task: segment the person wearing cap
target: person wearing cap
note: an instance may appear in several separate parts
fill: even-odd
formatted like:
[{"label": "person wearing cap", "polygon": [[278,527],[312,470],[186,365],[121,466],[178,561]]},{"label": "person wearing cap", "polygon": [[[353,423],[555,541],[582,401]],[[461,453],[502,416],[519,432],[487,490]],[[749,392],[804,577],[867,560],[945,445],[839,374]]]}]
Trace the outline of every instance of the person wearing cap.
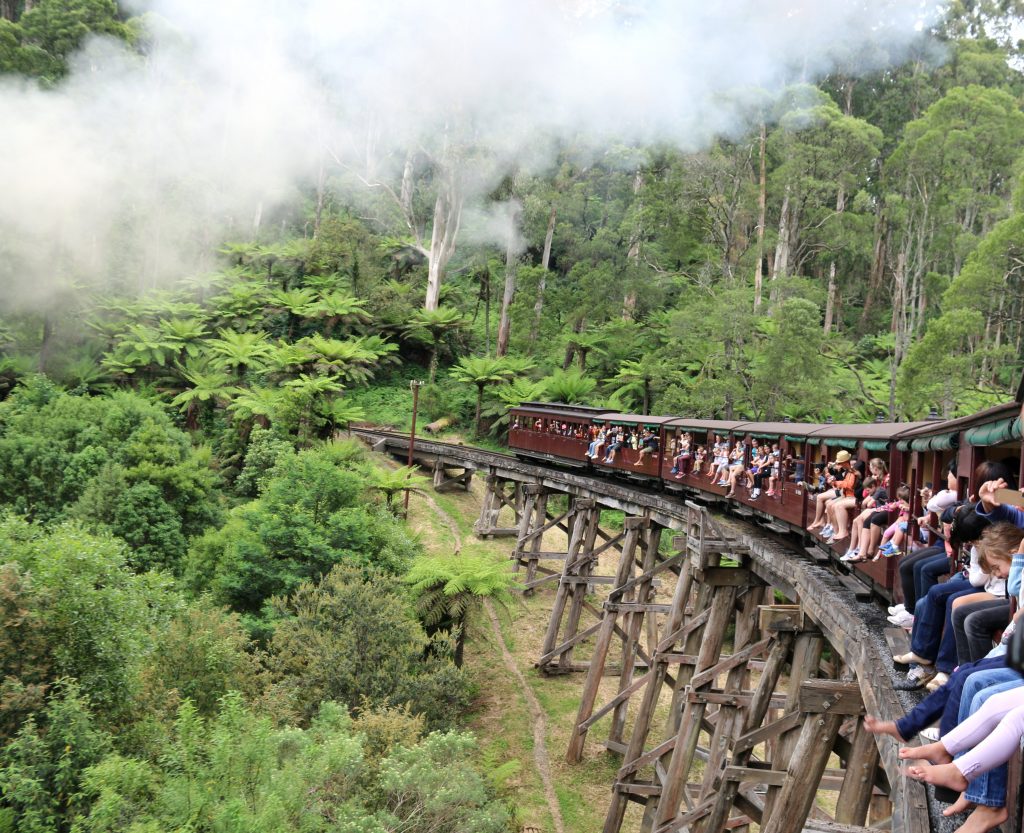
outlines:
[{"label": "person wearing cap", "polygon": [[834,531],[830,525],[826,526],[826,512],[828,503],[846,495],[853,495],[856,478],[851,465],[851,454],[845,450],[840,450],[837,454],[834,462],[844,477],[839,478],[831,471],[827,477],[828,487],[820,494],[816,496],[816,508],[814,521],[806,529],[811,532],[821,529],[822,536],[828,538]]}]

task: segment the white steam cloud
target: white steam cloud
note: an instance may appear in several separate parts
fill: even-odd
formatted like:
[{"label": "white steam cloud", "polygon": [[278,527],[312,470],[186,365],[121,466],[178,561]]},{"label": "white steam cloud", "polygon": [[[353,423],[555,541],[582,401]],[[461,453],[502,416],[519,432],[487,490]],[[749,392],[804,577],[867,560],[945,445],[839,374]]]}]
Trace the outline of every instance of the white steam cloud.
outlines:
[{"label": "white steam cloud", "polygon": [[[590,142],[670,142],[687,151],[746,129],[758,108],[790,82],[811,81],[836,68],[854,74],[900,60],[935,18],[938,0],[725,0],[717,4],[675,0],[448,0],[430,4],[408,0],[218,0],[135,0],[134,11],[146,14],[143,56],[104,39],[91,41],[76,58],[70,78],[53,91],[9,79],[0,82],[0,304],[40,302],[73,280],[102,281],[145,287],[194,270],[226,234],[244,238],[279,205],[293,200],[327,170],[383,177],[399,173],[408,149],[437,150],[446,136],[466,151],[465,176],[471,202],[514,167],[542,171],[558,142],[584,137]],[[508,231],[494,230],[494,240],[505,246]]]}]

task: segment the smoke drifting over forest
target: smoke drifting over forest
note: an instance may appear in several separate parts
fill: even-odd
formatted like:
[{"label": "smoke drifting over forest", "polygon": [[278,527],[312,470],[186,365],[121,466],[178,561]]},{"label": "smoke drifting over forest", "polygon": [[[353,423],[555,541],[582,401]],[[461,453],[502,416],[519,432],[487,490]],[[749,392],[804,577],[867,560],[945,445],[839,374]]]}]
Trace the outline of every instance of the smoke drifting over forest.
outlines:
[{"label": "smoke drifting over forest", "polygon": [[295,0],[225,0],[214,4],[185,0],[138,0],[131,9],[143,16],[142,56],[108,40],[93,40],[74,58],[72,75],[53,91],[10,79],[0,81],[0,115],[5,147],[0,157],[0,277],[5,303],[41,301],[74,280],[107,280],[145,286],[193,271],[224,236],[250,237],[258,214],[270,216],[275,206],[294,200],[326,170],[383,178],[400,172],[407,147],[437,150],[446,135],[466,150],[466,183],[481,194],[514,165],[542,171],[558,143],[584,134],[590,142],[670,142],[685,150],[698,149],[716,135],[739,133],[786,83],[814,80],[838,67],[852,75],[901,60],[932,20],[937,3],[915,0],[737,0],[719,4],[550,0],[453,0],[429,6],[409,0]]}]

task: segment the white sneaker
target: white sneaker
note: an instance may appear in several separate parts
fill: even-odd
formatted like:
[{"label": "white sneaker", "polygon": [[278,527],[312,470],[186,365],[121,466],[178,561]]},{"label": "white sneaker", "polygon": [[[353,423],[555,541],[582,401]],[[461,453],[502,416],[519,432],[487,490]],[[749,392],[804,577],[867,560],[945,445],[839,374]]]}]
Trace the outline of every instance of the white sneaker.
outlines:
[{"label": "white sneaker", "polygon": [[913,625],[914,619],[913,615],[909,614],[905,611],[901,612],[901,613],[888,617],[887,621],[896,626],[901,627],[908,627]]},{"label": "white sneaker", "polygon": [[902,603],[897,605],[888,607],[888,613],[893,616],[897,615],[901,612],[905,612],[905,607]]},{"label": "white sneaker", "polygon": [[761,492],[761,490],[759,489],[755,489],[751,492],[750,497],[752,499],[756,499],[760,496]]},{"label": "white sneaker", "polygon": [[923,738],[933,742],[938,742],[940,738],[940,733],[938,727],[933,726],[922,730],[919,735]]},{"label": "white sneaker", "polygon": [[845,562],[849,562],[855,560],[859,555],[859,551],[855,550],[848,550],[840,559],[840,561]]}]

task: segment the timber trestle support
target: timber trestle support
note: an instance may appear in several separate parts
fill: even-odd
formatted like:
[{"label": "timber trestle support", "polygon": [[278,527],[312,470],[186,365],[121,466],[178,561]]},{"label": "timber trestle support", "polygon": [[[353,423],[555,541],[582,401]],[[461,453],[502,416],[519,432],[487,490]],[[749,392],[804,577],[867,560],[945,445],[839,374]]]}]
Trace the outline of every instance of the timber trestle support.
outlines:
[{"label": "timber trestle support", "polygon": [[[834,576],[759,532],[751,523],[719,518],[697,503],[571,470],[560,470],[474,449],[418,440],[422,464],[458,467],[484,474],[478,536],[515,538],[510,557],[524,594],[544,593],[552,604],[536,666],[543,675],[582,672],[579,702],[565,753],[570,764],[601,753],[620,756],[603,825],[603,833],[713,833],[757,827],[767,833],[846,833],[882,829],[898,833],[928,833],[930,825],[924,788],[901,773],[895,740],[867,733],[860,718],[866,710],[890,720],[903,711],[886,674],[878,674],[881,658],[848,590]],[[367,440],[383,443],[391,454],[401,449],[405,438],[365,431]]]}]

